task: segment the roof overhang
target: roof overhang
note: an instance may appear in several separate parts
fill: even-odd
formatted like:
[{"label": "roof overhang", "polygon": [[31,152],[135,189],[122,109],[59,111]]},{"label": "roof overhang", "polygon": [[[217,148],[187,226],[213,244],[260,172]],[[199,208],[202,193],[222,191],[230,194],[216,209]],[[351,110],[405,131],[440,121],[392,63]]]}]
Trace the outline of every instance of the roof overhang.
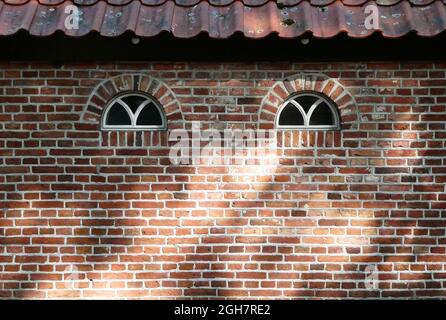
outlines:
[{"label": "roof overhang", "polygon": [[[286,0],[273,1],[269,0],[109,0],[37,0],[0,0],[0,35],[11,35],[24,30],[35,36],[48,36],[60,31],[68,36],[79,37],[95,32],[104,37],[117,37],[129,31],[140,37],[154,37],[163,32],[171,33],[175,38],[192,38],[202,33],[207,33],[209,38],[226,39],[239,32],[247,38],[263,38],[271,34],[276,34],[281,38],[296,38],[310,32],[315,38],[330,38],[344,32],[351,38],[365,38],[380,32],[384,37],[397,38],[412,32],[425,37],[435,36],[446,30],[446,0]],[[372,26],[366,22],[374,13],[376,16]],[[71,18],[80,17],[74,27]]]}]

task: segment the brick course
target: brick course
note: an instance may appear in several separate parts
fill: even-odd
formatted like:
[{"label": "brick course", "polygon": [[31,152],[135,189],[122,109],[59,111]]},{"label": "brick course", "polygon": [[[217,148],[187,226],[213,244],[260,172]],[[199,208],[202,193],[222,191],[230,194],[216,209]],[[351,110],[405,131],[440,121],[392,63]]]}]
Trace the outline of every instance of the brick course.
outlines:
[{"label": "brick course", "polygon": [[[446,63],[387,63],[142,63],[68,64],[61,66],[37,63],[0,64],[0,235],[0,298],[329,298],[421,298],[446,296],[446,221],[446,158]],[[326,93],[339,105],[343,130],[334,132],[284,131],[278,133],[278,163],[248,163],[249,157],[243,154],[232,164],[217,163],[174,165],[169,162],[168,132],[175,128],[190,128],[192,121],[200,121],[203,128],[232,129],[273,128],[276,109],[293,89],[315,89]],[[114,89],[136,88],[150,92],[163,103],[169,122],[167,132],[100,132],[101,107],[113,94],[113,79],[119,79],[121,86]],[[367,268],[375,265],[379,271],[379,289],[366,289]]]}]

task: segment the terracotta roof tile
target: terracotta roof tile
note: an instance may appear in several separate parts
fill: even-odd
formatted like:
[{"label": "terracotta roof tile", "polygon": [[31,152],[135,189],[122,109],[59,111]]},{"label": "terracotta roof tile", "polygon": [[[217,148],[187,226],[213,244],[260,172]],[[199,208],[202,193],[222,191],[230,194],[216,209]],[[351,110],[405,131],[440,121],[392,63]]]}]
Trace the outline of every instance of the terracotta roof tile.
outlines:
[{"label": "terracotta roof tile", "polygon": [[[228,6],[235,2],[241,2],[246,6],[261,6],[269,2],[277,2],[282,3],[287,6],[294,6],[303,2],[307,2],[314,6],[326,6],[336,2],[340,2],[347,6],[362,6],[371,1],[369,0],[281,0],[277,1],[265,0],[138,0],[143,4],[149,6],[157,6],[172,1],[178,6],[193,6],[201,2],[207,2],[211,5],[216,6]],[[391,6],[403,2],[407,2],[414,6],[426,6],[438,0],[375,0],[376,3],[381,6]],[[74,4],[81,6],[89,6],[101,2],[106,2],[111,5],[118,6],[124,6],[136,1],[130,0],[73,0]],[[52,6],[61,4],[65,2],[71,2],[68,0],[37,0],[39,4]],[[32,0],[2,0],[0,1],[6,4],[17,5],[22,5],[31,2],[37,2]]]},{"label": "terracotta roof tile", "polygon": [[[446,30],[446,0],[379,0],[372,2],[368,0],[281,0],[277,1],[265,0],[140,0],[136,1],[128,0],[74,0],[73,2],[65,0],[0,0],[0,35],[11,35],[23,29],[36,36],[48,36],[59,30],[70,36],[82,36],[95,31],[106,37],[118,36],[129,30],[139,36],[146,37],[155,36],[163,31],[170,32],[177,38],[191,38],[205,31],[211,38],[228,38],[236,32],[242,32],[246,37],[260,38],[276,32],[280,37],[291,38],[298,37],[308,31],[317,37],[328,38],[345,31],[351,37],[365,38],[375,32],[381,32],[386,37],[400,37],[413,31],[422,36],[434,36]],[[70,30],[65,27],[66,14],[64,8],[74,2],[82,13],[78,30]],[[365,16],[365,7],[372,3],[376,4],[379,11],[379,30],[367,30],[364,26]]]}]

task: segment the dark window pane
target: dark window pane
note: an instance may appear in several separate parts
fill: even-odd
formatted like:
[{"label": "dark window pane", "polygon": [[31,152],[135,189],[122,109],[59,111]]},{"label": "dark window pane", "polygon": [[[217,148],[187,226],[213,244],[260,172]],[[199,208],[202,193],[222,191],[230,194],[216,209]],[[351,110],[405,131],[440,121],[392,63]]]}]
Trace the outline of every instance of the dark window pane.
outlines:
[{"label": "dark window pane", "polygon": [[282,126],[289,126],[294,125],[299,126],[304,125],[304,120],[301,113],[297,108],[297,107],[291,104],[288,104],[282,111],[280,115],[279,121],[279,125]]},{"label": "dark window pane", "polygon": [[122,100],[129,106],[133,113],[135,113],[140,104],[147,100],[147,98],[142,96],[136,95],[129,95],[131,96],[126,96],[121,98],[121,100]]},{"label": "dark window pane", "polygon": [[139,125],[162,125],[162,118],[160,113],[156,107],[153,103],[150,103],[144,107],[140,113],[137,120],[136,124]]},{"label": "dark window pane", "polygon": [[111,107],[107,115],[106,124],[109,125],[131,125],[131,120],[125,108],[118,103],[114,103]]},{"label": "dark window pane", "polygon": [[313,125],[334,125],[334,121],[332,112],[329,106],[324,102],[323,102],[314,110],[310,119],[310,126]]},{"label": "dark window pane", "polygon": [[319,97],[312,96],[308,95],[304,95],[302,96],[296,97],[294,100],[300,104],[306,113],[308,113],[308,112],[311,107],[316,101],[320,99]]}]

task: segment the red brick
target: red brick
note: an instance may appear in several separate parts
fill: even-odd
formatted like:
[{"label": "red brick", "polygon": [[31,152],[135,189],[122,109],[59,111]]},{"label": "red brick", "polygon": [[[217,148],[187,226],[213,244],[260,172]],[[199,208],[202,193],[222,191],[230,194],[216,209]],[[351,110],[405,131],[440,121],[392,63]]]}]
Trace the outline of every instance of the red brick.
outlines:
[{"label": "red brick", "polygon": [[[212,299],[223,298],[259,299],[266,298],[344,299],[379,298],[445,298],[446,238],[444,216],[446,208],[445,182],[445,110],[446,99],[444,63],[377,63],[369,61],[363,67],[353,63],[200,63],[66,63],[60,70],[43,63],[4,63],[0,102],[0,244],[4,250],[0,255],[1,298],[121,298],[125,299],[194,298]],[[300,79],[301,72],[315,74],[314,88],[330,95],[340,108],[342,130],[322,132],[294,130],[279,133],[279,150],[254,158],[240,153],[231,164],[222,163],[216,154],[209,163],[175,165],[170,162],[168,135],[174,128],[189,127],[193,119],[202,120],[201,128],[274,128],[277,109],[300,82],[279,84],[284,77]],[[118,78],[121,73],[138,73],[152,70],[154,96],[159,97],[167,115],[169,130],[165,132],[100,130],[101,112],[118,87],[133,84],[133,77]],[[67,266],[76,266],[80,272],[80,287],[75,290],[66,290],[61,281],[70,275],[65,271]],[[370,265],[378,265],[380,290],[365,290],[366,269]],[[139,82],[143,88],[151,85],[149,79],[142,77]],[[90,94],[94,103],[87,104]]]}]

